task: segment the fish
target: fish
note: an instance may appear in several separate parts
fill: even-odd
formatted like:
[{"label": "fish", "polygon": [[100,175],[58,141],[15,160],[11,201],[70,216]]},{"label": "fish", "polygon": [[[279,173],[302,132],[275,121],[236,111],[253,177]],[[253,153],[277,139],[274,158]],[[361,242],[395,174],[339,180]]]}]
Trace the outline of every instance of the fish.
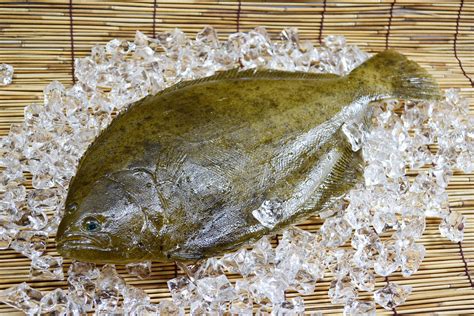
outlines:
[{"label": "fish", "polygon": [[276,233],[332,206],[360,181],[364,166],[361,150],[353,146],[347,124],[370,127],[374,101],[392,98],[438,100],[440,93],[435,80],[420,66],[394,50],[386,50],[375,55],[346,75],[294,72],[259,69],[240,70],[235,69],[219,72],[209,77],[180,83],[134,103],[121,113],[97,136],[80,160],[75,176],[70,181],[62,219],[58,227],[56,239],[58,251],[62,256],[87,262],[121,264],[151,260],[162,262],[190,262],[224,254],[255,242],[263,236]]}]

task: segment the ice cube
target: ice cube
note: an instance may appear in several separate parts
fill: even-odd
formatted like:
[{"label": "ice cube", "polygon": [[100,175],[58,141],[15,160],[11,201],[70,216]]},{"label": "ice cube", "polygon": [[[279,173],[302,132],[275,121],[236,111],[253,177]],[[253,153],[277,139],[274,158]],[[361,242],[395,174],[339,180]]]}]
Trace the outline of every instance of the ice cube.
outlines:
[{"label": "ice cube", "polygon": [[443,218],[439,226],[439,230],[442,236],[443,236],[454,242],[459,242],[463,240],[466,219],[465,216],[460,213],[455,211],[451,211],[448,215]]},{"label": "ice cube", "polygon": [[40,310],[41,314],[48,313],[54,313],[54,315],[65,315],[69,312],[73,311],[67,310],[68,302],[68,297],[66,292],[60,288],[58,288],[48,293],[43,296],[40,302]]},{"label": "ice cube", "polygon": [[278,304],[273,308],[272,315],[277,315],[281,316],[286,315],[304,315],[305,308],[303,299],[300,297],[295,297]]},{"label": "ice cube", "polygon": [[252,215],[264,226],[269,228],[273,228],[280,220],[283,216],[283,210],[281,202],[274,200],[265,200],[259,208],[253,211],[252,210]]},{"label": "ice cube", "polygon": [[414,243],[402,250],[401,255],[401,269],[403,277],[409,277],[419,269],[420,265],[423,260],[425,256],[425,247],[421,244]]},{"label": "ice cube", "polygon": [[188,305],[196,294],[196,285],[187,277],[182,276],[170,280],[167,282],[169,290],[174,302],[179,305],[183,306]]},{"label": "ice cube", "polygon": [[0,301],[4,303],[20,310],[24,312],[29,315],[39,314],[40,308],[40,303],[43,296],[41,292],[30,287],[27,283],[24,282],[20,284],[12,287],[5,290],[0,291]]},{"label": "ice cube", "polygon": [[253,303],[252,294],[250,290],[250,282],[246,280],[237,280],[235,286],[237,296],[230,304],[229,311],[234,314],[241,315],[249,316],[253,315]]},{"label": "ice cube", "polygon": [[348,222],[342,217],[335,216],[331,218],[326,219],[320,230],[322,237],[322,244],[327,247],[335,247],[343,245],[350,238],[352,234],[352,228]]},{"label": "ice cube", "polygon": [[38,257],[46,250],[48,234],[42,231],[28,231],[20,231],[15,237],[15,238],[11,244],[11,248],[20,253],[30,258]]},{"label": "ice cube", "polygon": [[30,277],[34,280],[63,280],[64,278],[62,263],[63,263],[63,257],[54,257],[47,255],[43,256],[33,257],[30,270]]},{"label": "ice cube", "polygon": [[284,274],[277,270],[275,272],[257,276],[250,285],[249,289],[252,295],[257,302],[267,301],[269,300],[274,304],[282,303],[285,299],[284,295],[285,291],[288,287],[288,283]]},{"label": "ice cube", "polygon": [[184,316],[184,308],[173,303],[172,301],[168,300],[162,300],[158,306],[159,310],[159,315],[180,316]]},{"label": "ice cube", "polygon": [[[0,250],[4,250],[9,248],[12,241],[14,237],[18,232],[18,230],[14,228],[0,227]],[[10,217],[9,215],[4,216],[0,215],[2,218],[3,216],[2,220],[4,220],[8,221]],[[12,221],[12,219],[9,220]]]},{"label": "ice cube", "polygon": [[133,286],[127,285],[123,290],[123,311],[125,315],[135,315],[140,305],[146,305],[150,303],[150,298],[143,290]]},{"label": "ice cube", "polygon": [[0,86],[4,85],[3,86],[11,84],[13,79],[14,69],[11,65],[5,64],[0,64]]},{"label": "ice cube", "polygon": [[151,275],[151,261],[143,261],[145,262],[131,263],[126,265],[127,272],[130,274],[135,276],[140,279],[145,279],[150,277]]},{"label": "ice cube", "polygon": [[344,316],[375,316],[376,312],[375,303],[371,301],[364,301],[352,300],[347,303],[344,307]]},{"label": "ice cube", "polygon": [[389,283],[381,289],[377,290],[374,294],[374,298],[376,303],[377,303],[386,309],[390,310],[404,303],[411,292],[411,286],[404,286],[398,285],[394,283]]},{"label": "ice cube", "polygon": [[101,270],[100,274],[96,281],[96,287],[94,301],[97,312],[106,314],[111,313],[120,312],[119,307],[119,301],[121,296],[121,292],[125,289],[125,282],[119,275],[115,269],[114,265],[105,265]]},{"label": "ice cube", "polygon": [[373,269],[365,269],[357,267],[353,267],[350,272],[351,279],[352,281],[356,286],[359,290],[370,292],[374,290],[375,284],[375,276],[372,270]]},{"label": "ice cube", "polygon": [[374,271],[379,275],[384,276],[388,276],[399,268],[401,259],[399,255],[399,250],[394,240],[389,240],[383,243],[383,247],[380,252],[374,265]]},{"label": "ice cube", "polygon": [[210,26],[205,26],[201,31],[197,33],[196,38],[196,42],[202,43],[207,45],[213,48],[217,48],[220,45],[217,34],[214,28]]},{"label": "ice cube", "polygon": [[206,301],[211,302],[220,302],[229,301],[233,299],[236,295],[235,290],[225,275],[220,275],[216,277],[207,277],[200,279],[196,281],[197,291]]},{"label": "ice cube", "polygon": [[357,298],[357,292],[351,282],[351,278],[348,276],[342,278],[333,280],[330,285],[328,295],[331,300],[331,304],[339,304],[348,302]]}]

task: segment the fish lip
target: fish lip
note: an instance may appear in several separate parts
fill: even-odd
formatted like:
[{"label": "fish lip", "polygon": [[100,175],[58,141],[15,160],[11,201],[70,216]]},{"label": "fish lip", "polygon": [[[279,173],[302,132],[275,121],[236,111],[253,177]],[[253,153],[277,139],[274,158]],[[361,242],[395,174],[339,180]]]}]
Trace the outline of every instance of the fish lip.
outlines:
[{"label": "fish lip", "polygon": [[57,243],[57,247],[65,249],[78,249],[76,248],[95,250],[106,251],[111,250],[110,245],[110,238],[105,234],[99,237],[106,237],[105,239],[91,236],[80,233],[66,233]]}]

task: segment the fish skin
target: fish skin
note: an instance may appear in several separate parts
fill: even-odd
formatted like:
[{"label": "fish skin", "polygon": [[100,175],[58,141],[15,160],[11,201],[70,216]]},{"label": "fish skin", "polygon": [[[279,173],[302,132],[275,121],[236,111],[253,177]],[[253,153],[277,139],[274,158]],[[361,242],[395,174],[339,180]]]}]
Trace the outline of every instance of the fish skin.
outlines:
[{"label": "fish skin", "polygon": [[[434,99],[439,97],[438,88],[426,71],[397,52],[388,50],[373,57],[346,76],[255,70],[223,72],[208,78],[182,83],[135,103],[116,118],[97,138],[82,157],[76,175],[70,183],[65,210],[56,238],[59,252],[66,257],[98,263],[125,263],[146,260],[169,261],[188,261],[221,254],[300,221],[322,210],[340,198],[359,180],[364,166],[360,151],[354,152],[341,130],[342,123],[353,121],[370,124],[370,102],[389,97],[420,99]],[[275,214],[276,222],[264,225],[253,216],[262,207]]]}]

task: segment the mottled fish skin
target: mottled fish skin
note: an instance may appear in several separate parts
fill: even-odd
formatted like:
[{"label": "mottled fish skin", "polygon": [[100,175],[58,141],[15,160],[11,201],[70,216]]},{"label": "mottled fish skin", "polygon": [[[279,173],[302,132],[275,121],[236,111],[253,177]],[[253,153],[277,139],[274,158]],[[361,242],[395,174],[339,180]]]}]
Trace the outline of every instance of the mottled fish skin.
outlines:
[{"label": "mottled fish skin", "polygon": [[[97,138],[81,159],[76,175],[70,184],[64,216],[57,232],[58,250],[63,256],[98,263],[125,263],[146,260],[169,261],[188,261],[221,254],[299,221],[323,209],[344,195],[360,178],[363,162],[360,152],[354,152],[341,130],[343,123],[353,121],[370,124],[370,102],[384,98],[397,97],[416,99],[439,98],[438,88],[426,71],[400,54],[389,50],[375,56],[344,77],[327,74],[293,73],[267,70],[229,71],[206,78],[180,84],[137,102],[116,118]],[[253,214],[262,207],[274,213],[274,223],[263,225]]]}]

